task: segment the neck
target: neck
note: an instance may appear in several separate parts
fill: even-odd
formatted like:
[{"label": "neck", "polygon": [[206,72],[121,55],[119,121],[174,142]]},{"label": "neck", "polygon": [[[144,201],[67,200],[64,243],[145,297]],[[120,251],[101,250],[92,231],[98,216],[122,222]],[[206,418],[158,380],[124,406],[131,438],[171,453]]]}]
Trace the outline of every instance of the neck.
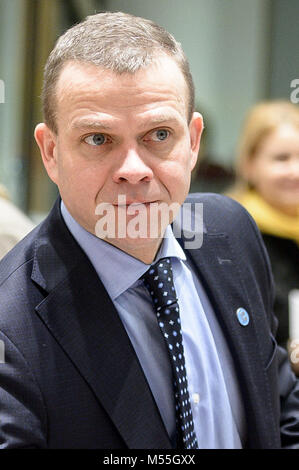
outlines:
[{"label": "neck", "polygon": [[162,242],[162,238],[156,239],[158,238],[152,239],[144,239],[144,243],[140,243],[140,239],[136,239],[134,244],[132,239],[129,243],[124,243],[124,240],[114,239],[105,238],[105,241],[128,254],[133,257],[141,261],[146,264],[151,264],[155,259],[157,253],[160,247]]}]

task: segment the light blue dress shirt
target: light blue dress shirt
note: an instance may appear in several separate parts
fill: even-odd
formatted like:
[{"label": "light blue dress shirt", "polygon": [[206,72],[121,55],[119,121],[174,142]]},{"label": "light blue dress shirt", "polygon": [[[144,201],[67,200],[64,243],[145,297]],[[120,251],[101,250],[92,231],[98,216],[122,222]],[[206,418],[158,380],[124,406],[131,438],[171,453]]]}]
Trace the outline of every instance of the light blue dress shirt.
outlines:
[{"label": "light blue dress shirt", "polygon": [[[242,448],[242,444],[246,438],[244,410],[231,356],[213,310],[202,286],[187,260],[184,252],[172,233],[169,225],[155,261],[163,257],[171,257],[176,291],[179,304],[189,392],[194,422],[199,448],[210,449]],[[175,414],[171,367],[166,346],[158,325],[150,296],[140,278],[150,267],[146,264],[93,235],[80,226],[71,216],[62,201],[61,208],[63,217],[68,228],[91,262],[111,298],[131,341],[160,412],[161,416],[171,440],[175,437]]]}]

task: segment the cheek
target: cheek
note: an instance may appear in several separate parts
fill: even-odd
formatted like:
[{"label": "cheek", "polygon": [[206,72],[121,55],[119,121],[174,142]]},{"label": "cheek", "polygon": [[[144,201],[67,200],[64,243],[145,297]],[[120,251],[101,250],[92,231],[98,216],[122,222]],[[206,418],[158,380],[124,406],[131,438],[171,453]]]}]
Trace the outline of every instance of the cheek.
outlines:
[{"label": "cheek", "polygon": [[179,178],[188,178],[191,173],[192,169],[194,165],[194,159],[192,154],[190,150],[190,147],[187,142],[183,142],[182,144],[177,146],[171,153],[165,161],[165,166],[168,166],[167,170],[173,175]]},{"label": "cheek", "polygon": [[264,172],[261,176],[261,184],[264,186],[268,186],[274,189],[274,191],[278,187],[280,183],[285,177],[285,173],[282,168],[280,168],[277,166],[272,166],[267,169],[266,168]]},{"label": "cheek", "polygon": [[255,180],[255,182],[254,186],[256,190],[264,194],[270,191],[271,193],[275,188],[276,180],[271,177],[270,178],[268,174],[267,177],[263,177]]},{"label": "cheek", "polygon": [[272,181],[273,177],[273,166],[268,164],[261,160],[258,160],[256,163],[251,166],[250,171],[250,178],[252,182],[256,187],[259,186],[264,186],[268,184]]},{"label": "cheek", "polygon": [[271,165],[267,167],[263,167],[263,171],[260,172],[258,180],[256,181],[255,188],[266,200],[271,201],[279,202],[284,196],[283,182],[283,178],[282,173],[277,167]]},{"label": "cheek", "polygon": [[191,170],[190,165],[186,160],[185,162],[176,160],[178,161],[169,161],[162,164],[156,174],[158,178],[161,182],[167,189],[172,199],[182,203],[189,191],[190,184],[191,178]]},{"label": "cheek", "polygon": [[168,178],[171,184],[171,180],[176,180],[178,181],[188,179],[189,175],[191,175],[191,169],[190,160],[177,158],[178,159],[174,159],[168,160],[159,164],[156,168],[157,168],[157,173],[163,174],[164,177]]},{"label": "cheek", "polygon": [[76,192],[78,197],[82,197],[83,199],[87,196],[97,192],[104,183],[107,176],[107,170],[97,162],[90,162],[80,156],[68,153],[64,153],[62,158],[58,159],[59,186],[63,186],[65,190],[72,193]]}]

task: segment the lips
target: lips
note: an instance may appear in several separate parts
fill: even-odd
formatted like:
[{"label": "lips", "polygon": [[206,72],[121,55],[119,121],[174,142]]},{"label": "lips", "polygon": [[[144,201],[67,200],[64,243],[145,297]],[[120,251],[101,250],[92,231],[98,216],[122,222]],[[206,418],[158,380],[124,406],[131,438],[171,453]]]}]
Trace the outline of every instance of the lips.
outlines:
[{"label": "lips", "polygon": [[299,189],[299,182],[297,181],[288,181],[280,184],[280,188],[283,190],[289,190],[298,191]]},{"label": "lips", "polygon": [[113,203],[114,206],[119,207],[137,206],[142,205],[146,205],[146,206],[152,203],[157,202],[156,200],[148,201],[143,201],[145,200],[140,201],[132,200],[133,201],[128,201],[124,204],[118,203]]}]

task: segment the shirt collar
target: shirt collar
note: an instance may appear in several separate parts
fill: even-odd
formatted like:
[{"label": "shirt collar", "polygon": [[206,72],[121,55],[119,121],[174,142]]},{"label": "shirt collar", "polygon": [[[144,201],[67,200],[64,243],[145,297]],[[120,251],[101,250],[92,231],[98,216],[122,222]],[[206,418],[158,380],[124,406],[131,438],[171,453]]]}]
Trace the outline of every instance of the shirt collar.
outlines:
[{"label": "shirt collar", "polygon": [[[61,204],[61,210],[62,216],[68,228],[89,259],[113,301],[141,278],[140,277],[149,269],[148,265],[117,248],[92,234],[83,228],[70,214],[62,201]],[[160,259],[166,257],[175,257],[186,261],[185,253],[174,236],[171,226],[169,224],[165,231],[165,235],[155,260],[152,264],[156,263]]]}]

